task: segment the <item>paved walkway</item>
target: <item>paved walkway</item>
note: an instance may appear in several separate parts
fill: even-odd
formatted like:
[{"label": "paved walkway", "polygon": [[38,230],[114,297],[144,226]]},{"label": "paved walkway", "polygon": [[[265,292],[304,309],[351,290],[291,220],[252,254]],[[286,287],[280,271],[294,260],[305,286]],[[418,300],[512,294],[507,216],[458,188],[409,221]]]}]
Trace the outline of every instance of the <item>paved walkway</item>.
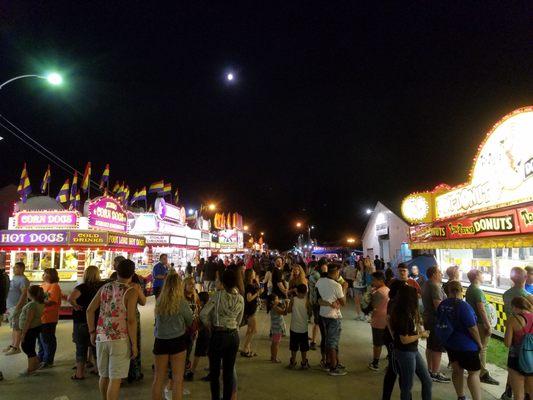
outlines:
[{"label": "paved walkway", "polygon": [[[349,373],[343,377],[330,377],[318,368],[320,356],[318,352],[310,352],[310,362],[313,368],[309,371],[291,370],[286,369],[289,357],[288,346],[288,338],[283,338],[280,354],[283,364],[275,365],[269,362],[268,316],[263,311],[259,312],[259,334],[255,340],[255,351],[260,354],[257,358],[249,359],[238,357],[237,369],[239,378],[239,399],[244,400],[252,399],[257,400],[297,400],[318,399],[331,400],[380,399],[383,371],[375,372],[366,369],[371,356],[371,331],[368,323],[355,321],[353,313],[349,310],[345,310],[341,348],[342,362],[347,366]],[[64,320],[58,324],[58,349],[55,368],[39,372],[37,376],[22,378],[17,375],[25,368],[26,357],[22,354],[7,357],[0,354],[0,368],[5,378],[0,384],[0,399],[12,400],[50,400],[66,396],[60,400],[98,399],[97,377],[92,376],[81,382],[73,382],[69,378],[73,372],[71,369],[74,364],[74,346],[71,340],[72,322]],[[145,378],[143,382],[124,385],[121,398],[134,400],[141,399],[150,399],[150,392],[152,373],[150,368],[152,360],[153,298],[151,298],[147,306],[142,308],[142,353]],[[209,384],[199,381],[184,384],[192,393],[184,399],[210,399]],[[452,384],[442,384],[434,383],[433,399],[456,399]],[[0,327],[0,345],[3,349],[9,342],[9,331],[6,324]],[[492,390],[494,395],[500,395],[503,386],[493,387],[484,384],[482,388]],[[413,393],[413,399],[420,399],[420,385],[416,381]],[[505,381],[503,370],[493,372],[501,381]],[[207,360],[201,362],[199,377],[203,376],[203,368],[207,366]],[[498,398],[484,391],[484,399],[493,399]],[[396,386],[393,399],[399,399],[399,390]]]}]

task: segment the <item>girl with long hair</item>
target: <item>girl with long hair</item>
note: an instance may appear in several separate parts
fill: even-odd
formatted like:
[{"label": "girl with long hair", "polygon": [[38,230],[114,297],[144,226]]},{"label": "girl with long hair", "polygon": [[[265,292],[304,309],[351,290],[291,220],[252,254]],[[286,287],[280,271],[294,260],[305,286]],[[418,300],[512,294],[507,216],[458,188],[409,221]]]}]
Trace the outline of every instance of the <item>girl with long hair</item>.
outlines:
[{"label": "girl with long hair", "polygon": [[53,366],[57,347],[56,330],[59,317],[59,311],[61,303],[61,289],[59,285],[59,276],[57,270],[53,268],[45,268],[43,275],[43,283],[41,286],[45,294],[45,307],[41,317],[42,325],[38,341],[39,345],[38,357],[41,363],[39,369],[48,368]]},{"label": "girl with long hair", "polygon": [[242,320],[244,309],[244,300],[237,289],[238,283],[238,272],[231,269],[226,269],[221,276],[223,288],[217,291],[200,313],[200,319],[204,325],[211,326],[212,334],[209,347],[210,383],[212,400],[220,400],[220,377],[221,361],[223,365],[223,400],[231,400],[236,380],[234,365],[239,346],[238,328]]},{"label": "girl with long hair", "polygon": [[361,300],[363,295],[366,291],[367,286],[365,276],[365,266],[363,260],[359,259],[355,266],[355,272],[353,286],[354,299],[356,315],[356,320],[364,321],[366,319],[361,307]]},{"label": "girl with long hair", "polygon": [[305,272],[301,265],[297,264],[293,264],[290,277],[289,284],[289,296],[293,296],[297,294],[296,288],[302,284],[308,286],[307,278],[306,277]]},{"label": "girl with long hair", "polygon": [[241,352],[241,356],[250,358],[258,355],[252,351],[251,346],[253,337],[257,332],[257,328],[256,313],[260,297],[264,290],[259,286],[254,269],[249,269],[245,271],[244,281],[245,287],[245,295],[244,318],[247,324],[247,329],[245,337],[243,349]]},{"label": "girl with long hair", "polygon": [[45,295],[43,289],[35,285],[31,285],[27,291],[28,297],[30,301],[23,306],[19,320],[22,336],[22,342],[21,346],[28,359],[28,366],[23,375],[28,376],[33,375],[39,367],[39,360],[35,351],[35,345],[41,329],[41,318],[44,308]]},{"label": "girl with long hair", "polygon": [[72,316],[73,318],[73,341],[76,346],[76,373],[70,378],[74,380],[83,380],[85,377],[85,368],[89,351],[92,356],[93,364],[95,364],[96,356],[96,351],[90,342],[90,338],[86,315],[87,308],[103,283],[100,278],[100,269],[92,264],[85,269],[83,277],[83,283],[75,287],[67,299],[73,308]]},{"label": "girl with long hair", "polygon": [[410,400],[415,372],[420,379],[422,386],[422,400],[431,400],[432,395],[431,390],[432,382],[426,365],[418,350],[418,342],[420,338],[424,339],[429,336],[429,332],[421,329],[421,318],[419,312],[417,290],[409,286],[405,285],[400,287],[396,296],[393,309],[390,320],[390,327],[393,333],[394,349],[394,354],[399,368],[401,396],[401,400]]},{"label": "girl with long hair", "polygon": [[522,370],[519,363],[519,351],[526,334],[531,334],[533,331],[533,307],[526,297],[515,297],[511,302],[511,306],[513,312],[507,321],[504,342],[509,349],[508,361],[507,363],[510,383],[514,397],[513,398],[519,400],[523,400],[527,393],[530,397],[533,393],[533,375]]},{"label": "girl with long hair", "polygon": [[186,358],[186,371],[185,376],[186,380],[190,380],[192,377],[190,356],[197,336],[198,324],[197,320],[199,312],[200,303],[196,289],[195,284],[194,277],[191,275],[183,280],[184,292],[184,297],[190,308],[193,315],[193,323],[187,331],[188,340],[188,344]]},{"label": "girl with long hair", "polygon": [[183,398],[183,379],[185,368],[185,360],[188,343],[186,331],[193,321],[193,315],[189,306],[184,297],[183,281],[178,274],[168,274],[166,278],[155,308],[155,327],[154,334],[155,338],[153,350],[155,361],[154,381],[152,387],[152,400],[161,400],[163,395],[163,389],[167,374],[169,362],[172,372],[172,400],[178,400]]}]

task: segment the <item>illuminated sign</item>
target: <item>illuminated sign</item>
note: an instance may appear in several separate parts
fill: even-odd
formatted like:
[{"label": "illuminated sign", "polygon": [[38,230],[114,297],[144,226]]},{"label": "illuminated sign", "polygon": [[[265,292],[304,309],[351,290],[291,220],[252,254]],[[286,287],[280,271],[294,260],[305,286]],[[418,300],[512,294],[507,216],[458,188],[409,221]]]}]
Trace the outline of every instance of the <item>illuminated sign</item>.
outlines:
[{"label": "illuminated sign", "polygon": [[8,247],[25,246],[70,246],[74,247],[78,246],[83,247],[113,247],[142,249],[146,244],[146,240],[142,237],[110,232],[97,232],[93,230],[61,231],[55,231],[49,230],[41,231],[5,230],[0,232],[0,247],[4,246]]},{"label": "illuminated sign", "polygon": [[243,236],[242,232],[235,230],[220,230],[218,233],[218,242],[221,247],[233,247],[242,248],[244,244],[243,241]]},{"label": "illuminated sign", "polygon": [[118,231],[119,232],[127,232],[128,220],[127,215],[118,201],[112,198],[106,197],[100,197],[90,202],[88,209],[88,213],[89,227],[94,229]]},{"label": "illuminated sign", "polygon": [[69,243],[74,245],[91,246],[103,246],[107,244],[108,240],[107,233],[103,232],[85,231],[78,232],[71,232],[70,235]]},{"label": "illuminated sign", "polygon": [[68,243],[68,231],[23,231],[5,230],[0,232],[0,246],[3,245],[11,246],[22,245],[30,246],[35,245],[64,245]]},{"label": "illuminated sign", "polygon": [[441,219],[463,214],[528,202],[533,200],[533,107],[528,107],[511,113],[495,124],[477,154],[469,183],[443,194],[436,196],[436,218]]},{"label": "illuminated sign", "polygon": [[460,219],[446,224],[447,236],[448,239],[459,239],[475,237],[481,237],[505,235],[519,233],[519,227],[517,223],[515,210],[512,210],[508,212],[492,214],[478,217]]},{"label": "illuminated sign", "polygon": [[166,235],[145,235],[147,245],[148,244],[166,244],[170,243],[170,236]]},{"label": "illuminated sign", "polygon": [[521,207],[517,208],[517,214],[521,232],[526,233],[533,233],[533,205],[528,207]]},{"label": "illuminated sign", "polygon": [[78,220],[79,214],[74,211],[21,211],[14,214],[15,228],[31,229],[33,228],[38,229],[78,228]]},{"label": "illuminated sign", "polygon": [[124,248],[142,248],[146,246],[146,241],[144,237],[127,235],[123,234],[113,233],[108,233],[108,245],[113,246]]},{"label": "illuminated sign", "polygon": [[176,222],[183,225],[186,223],[186,215],[185,208],[181,207],[181,208],[168,203],[162,198],[157,198],[155,204],[156,215],[162,220],[166,220]]},{"label": "illuminated sign", "polygon": [[404,218],[410,223],[431,222],[431,193],[422,193],[420,194],[413,194],[406,197],[403,201],[401,207],[401,211]]},{"label": "illuminated sign", "polygon": [[519,207],[505,211],[492,213],[488,213],[472,217],[464,217],[444,222],[435,222],[432,224],[421,224],[410,227],[410,237],[412,242],[424,242],[449,239],[466,239],[507,235],[513,235],[533,232],[533,206]]}]

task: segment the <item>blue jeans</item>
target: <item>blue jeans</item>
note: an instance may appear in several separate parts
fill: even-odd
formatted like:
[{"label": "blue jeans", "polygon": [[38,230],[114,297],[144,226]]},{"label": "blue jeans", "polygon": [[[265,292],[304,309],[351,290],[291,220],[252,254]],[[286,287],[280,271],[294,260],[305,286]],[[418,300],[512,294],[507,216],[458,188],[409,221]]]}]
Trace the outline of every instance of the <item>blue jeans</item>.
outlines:
[{"label": "blue jeans", "polygon": [[432,381],[426,365],[418,351],[403,351],[395,349],[394,355],[395,353],[397,364],[399,369],[400,381],[399,381],[401,393],[400,398],[402,400],[411,400],[411,390],[413,385],[413,381],[415,373],[420,379],[422,386],[422,400],[431,400],[432,396]]},{"label": "blue jeans", "polygon": [[57,322],[52,323],[46,323],[41,325],[41,332],[38,339],[39,345],[38,357],[40,361],[49,364],[53,364],[57,346],[57,342],[55,334],[56,330]]},{"label": "blue jeans", "polygon": [[341,332],[341,319],[335,319],[331,318],[321,317],[321,322],[323,323],[326,336],[325,341],[325,349],[333,349],[338,351],[339,344]]}]

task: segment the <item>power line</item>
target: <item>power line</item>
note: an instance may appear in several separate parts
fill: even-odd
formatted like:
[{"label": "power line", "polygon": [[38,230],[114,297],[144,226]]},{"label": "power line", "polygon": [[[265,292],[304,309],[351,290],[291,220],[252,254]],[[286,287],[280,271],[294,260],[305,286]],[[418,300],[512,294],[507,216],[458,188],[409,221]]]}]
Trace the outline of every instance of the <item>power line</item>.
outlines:
[{"label": "power line", "polygon": [[[33,145],[25,140],[11,129],[0,122],[0,126],[2,127],[25,144],[40,154],[51,162],[65,171],[69,174],[73,176],[75,171],[76,172],[83,177],[83,174],[75,168],[69,164],[61,158],[32,138],[4,116],[0,113],[0,118],[6,122],[36,145],[49,154],[49,155],[45,154]],[[99,183],[91,179],[90,180],[90,184],[92,189],[102,192],[99,187]],[[60,164],[56,160],[67,166],[67,168]],[[53,158],[49,156],[50,154]]]}]

